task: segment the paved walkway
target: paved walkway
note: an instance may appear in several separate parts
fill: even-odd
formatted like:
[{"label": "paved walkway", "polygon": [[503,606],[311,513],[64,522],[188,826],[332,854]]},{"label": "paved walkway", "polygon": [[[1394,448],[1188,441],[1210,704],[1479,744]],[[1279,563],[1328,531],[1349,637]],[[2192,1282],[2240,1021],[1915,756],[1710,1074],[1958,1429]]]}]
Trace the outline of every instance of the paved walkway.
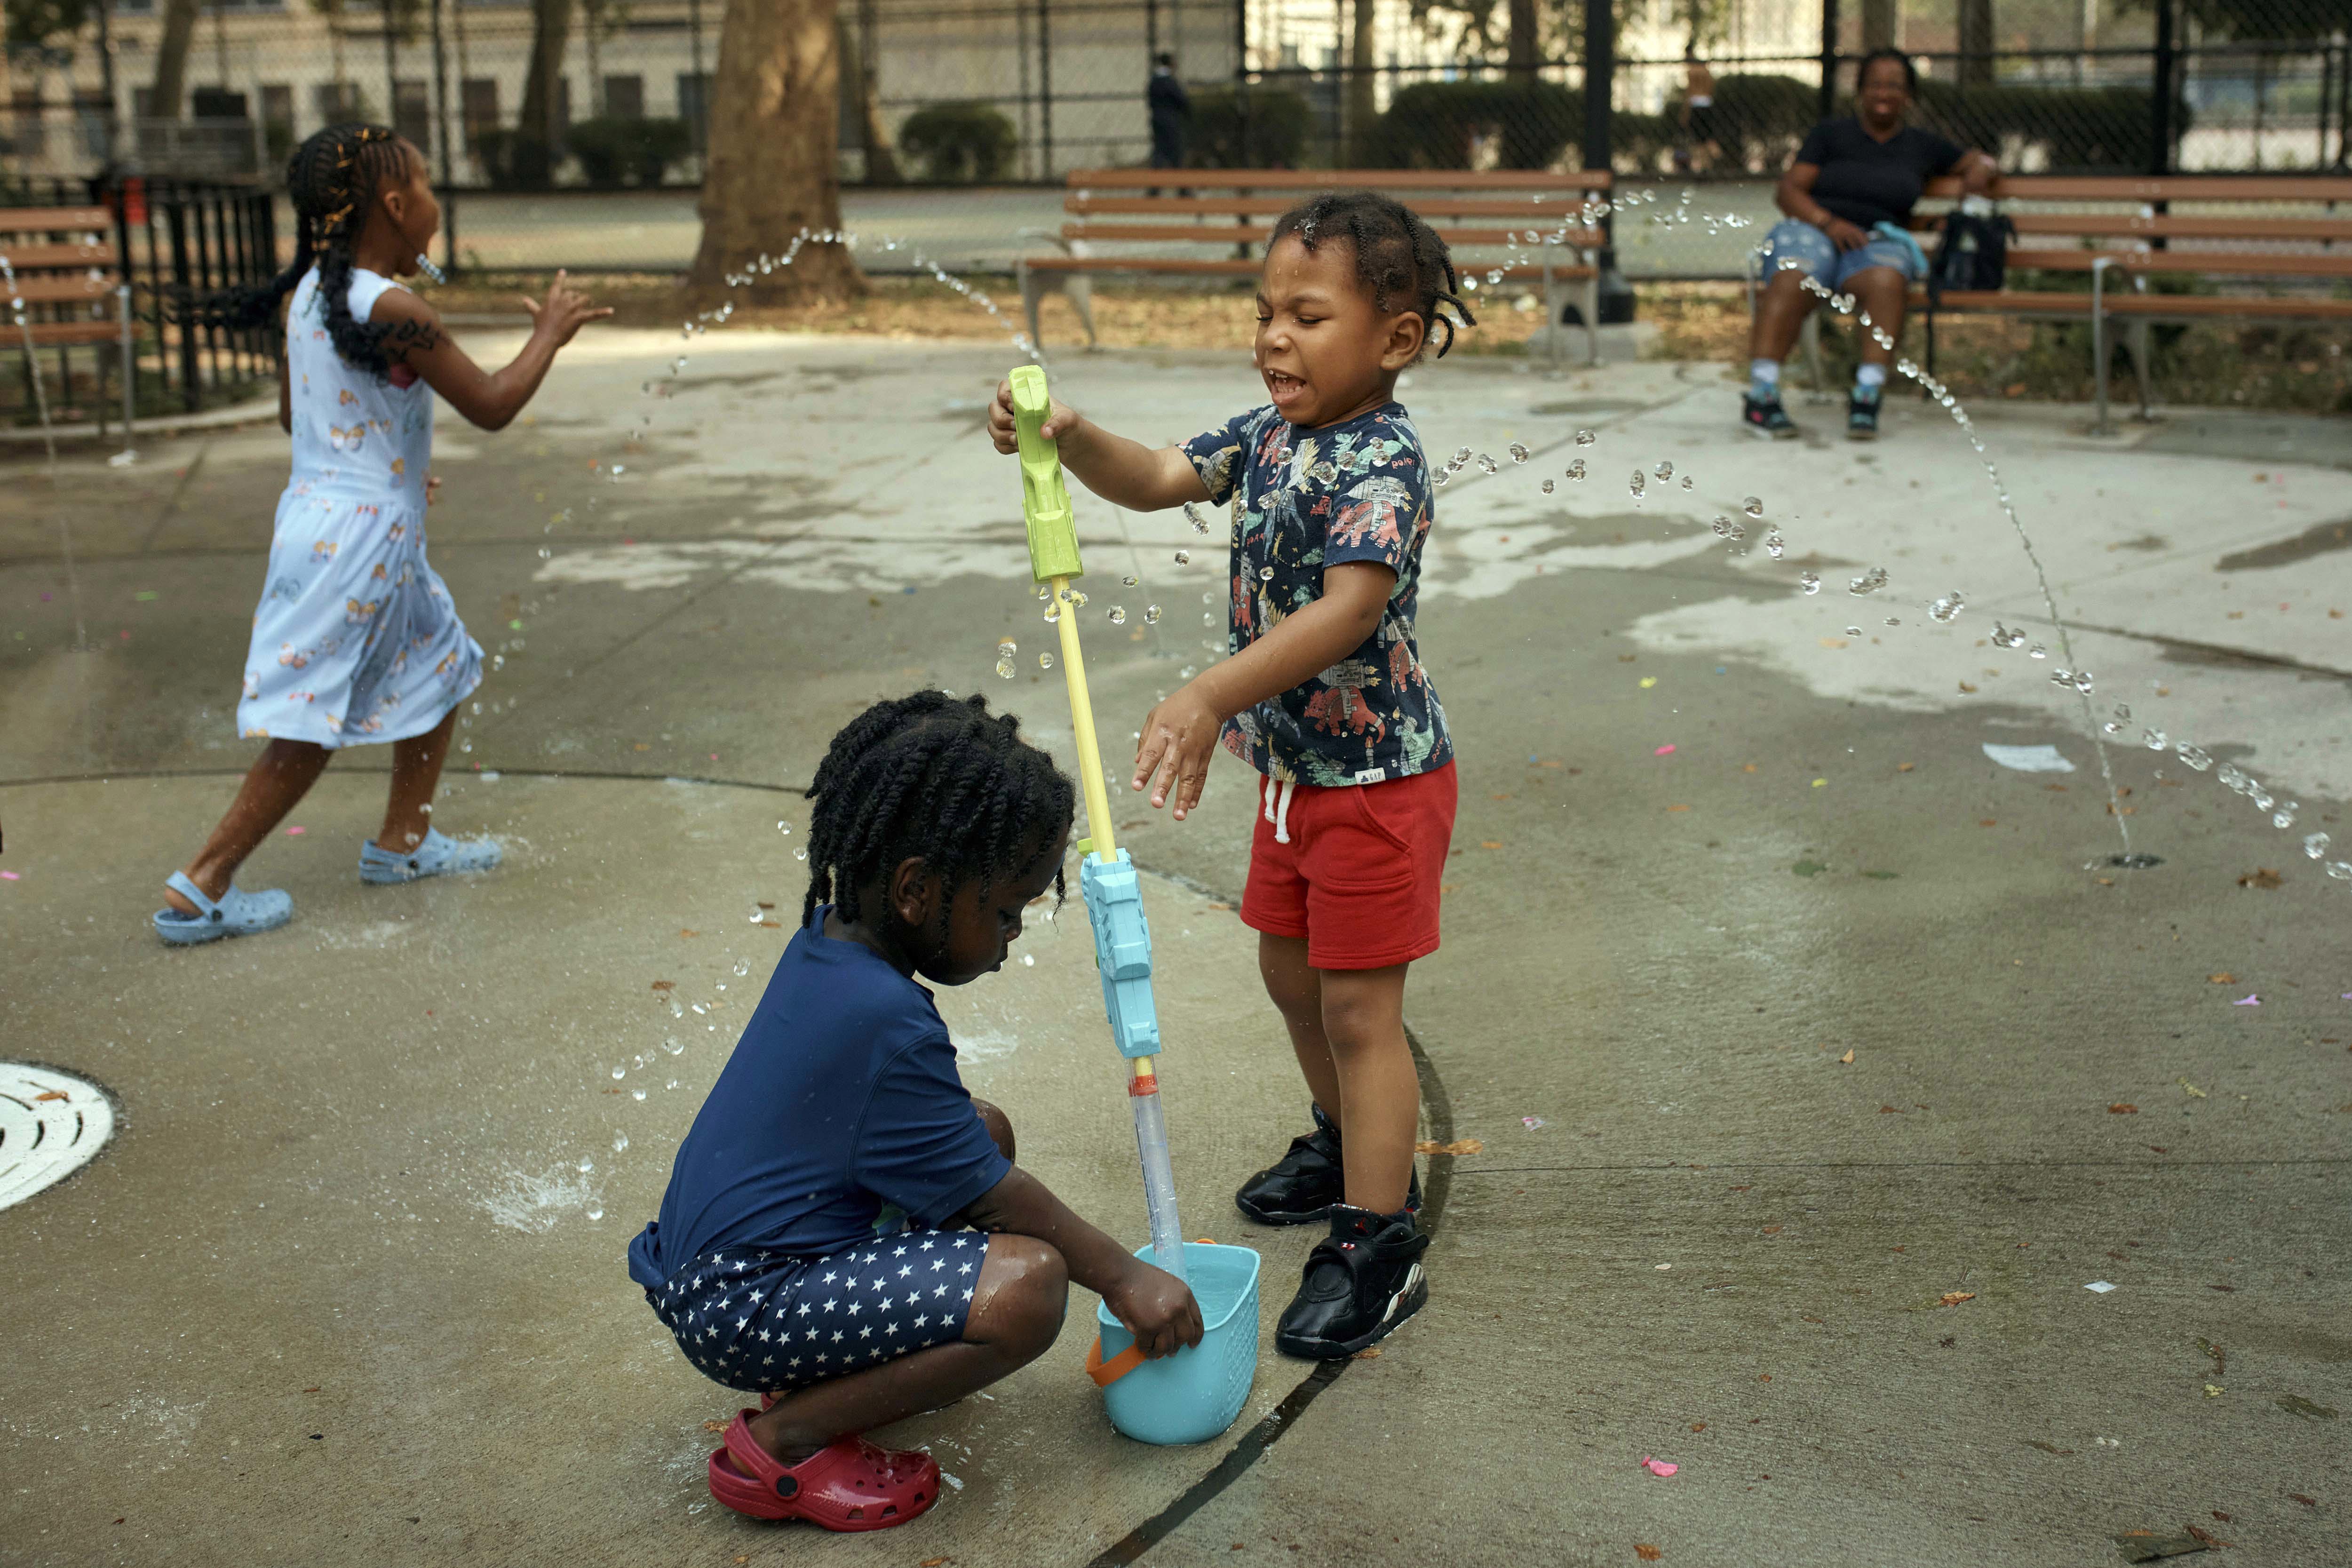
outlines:
[{"label": "paved walkway", "polygon": [[[1494,453],[1448,485],[1430,556],[1423,645],[1460,742],[1463,794],[1444,947],[1412,981],[1431,1138],[1479,1148],[1430,1161],[1432,1307],[1373,1359],[1318,1374],[1267,1352],[1244,1426],[1201,1450],[1147,1450],[1112,1436],[1078,1367],[1094,1303],[1080,1291],[1057,1349],[1004,1386],[887,1436],[929,1446],[959,1483],[933,1516],[902,1531],[824,1543],[844,1563],[2108,1563],[2119,1532],[2203,1528],[2267,1563],[2326,1562],[2352,1484],[2346,1464],[2347,902],[2298,841],[2347,829],[2345,426],[2183,414],[2116,442],[2083,437],[2081,409],[2000,408],[1984,428],[2095,678],[2093,718],[2132,707],[2108,759],[2145,871],[2126,871],[2079,701],[1993,623],[2057,644],[1982,467],[1938,412],[1900,404],[1876,447],[1742,441],[1717,372],[1647,363],[1562,377],[1475,362],[1421,368],[1404,391],[1433,449]],[[509,866],[467,885],[362,889],[351,863],[380,799],[380,755],[348,758],[250,868],[301,908],[285,932],[187,952],[159,950],[144,915],[248,758],[228,719],[285,449],[268,429],[159,442],[136,468],[16,459],[0,506],[0,1051],[103,1082],[122,1113],[111,1145],[69,1182],[0,1213],[10,1352],[0,1386],[0,1535],[11,1563],[801,1561],[818,1542],[713,1510],[699,1467],[733,1401],[687,1368],[625,1277],[620,1258],[782,939],[759,906],[798,907],[803,784],[833,729],[868,700],[925,681],[990,692],[1066,754],[1069,727],[1024,576],[1016,484],[978,430],[1004,351],[734,333],[698,342],[674,397],[646,395],[675,338],[593,333],[559,369],[530,421],[495,437],[444,424],[434,557],[494,658],[440,818],[506,839]],[[1160,942],[1172,1140],[1187,1229],[1265,1251],[1269,1322],[1308,1239],[1242,1223],[1225,1197],[1304,1115],[1235,918],[1254,797],[1223,763],[1194,822],[1127,817]],[[1129,1138],[1075,909],[1022,943],[1038,961],[941,999],[974,1082],[1024,1129],[1024,1162],[1121,1235],[1143,1238]],[[1222,571],[1178,516],[1128,517],[1081,496],[1097,698],[1112,743],[1193,662]],[[1147,438],[1192,432],[1254,396],[1244,366],[1209,355],[1106,354],[1055,363],[1058,393]],[[2293,829],[2137,738],[2157,726],[2300,802]],[[992,672],[1004,635],[1022,642],[1018,680]]]}]

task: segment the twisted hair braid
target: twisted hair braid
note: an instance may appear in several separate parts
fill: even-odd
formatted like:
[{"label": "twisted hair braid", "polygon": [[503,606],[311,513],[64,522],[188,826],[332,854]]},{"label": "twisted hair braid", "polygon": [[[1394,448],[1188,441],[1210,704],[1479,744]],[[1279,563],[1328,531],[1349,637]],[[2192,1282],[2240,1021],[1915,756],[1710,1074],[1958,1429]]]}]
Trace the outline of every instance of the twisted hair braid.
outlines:
[{"label": "twisted hair braid", "polygon": [[1424,345],[1443,324],[1445,335],[1435,350],[1441,359],[1453,344],[1458,326],[1475,326],[1475,318],[1459,293],[1462,285],[1446,244],[1420,216],[1400,202],[1370,191],[1353,189],[1318,194],[1296,205],[1278,218],[1267,244],[1294,236],[1309,253],[1332,240],[1345,240],[1352,247],[1357,281],[1370,292],[1376,310],[1411,310],[1424,321]]},{"label": "twisted hair braid", "polygon": [[276,326],[278,305],[314,264],[318,268],[328,334],[339,355],[356,368],[381,376],[388,373],[384,329],[352,318],[348,299],[354,244],[377,195],[388,184],[408,177],[407,151],[394,130],[374,124],[347,123],[326,128],[302,142],[288,163],[287,187],[297,217],[296,253],[291,265],[267,284],[222,290],[188,302],[184,318],[201,324],[242,329]]},{"label": "twisted hair braid", "polygon": [[[904,859],[919,857],[943,879],[945,897],[977,879],[982,892],[1058,837],[1074,818],[1075,788],[1046,753],[1019,738],[1016,716],[990,713],[979,694],[961,700],[927,689],[871,706],[835,734],[806,795],[814,804],[809,848],[811,880],[802,914],[804,926],[821,903],[832,901],[845,921],[863,920],[859,888],[883,879]],[[1054,881],[1057,897],[1066,896],[1060,871]]]}]

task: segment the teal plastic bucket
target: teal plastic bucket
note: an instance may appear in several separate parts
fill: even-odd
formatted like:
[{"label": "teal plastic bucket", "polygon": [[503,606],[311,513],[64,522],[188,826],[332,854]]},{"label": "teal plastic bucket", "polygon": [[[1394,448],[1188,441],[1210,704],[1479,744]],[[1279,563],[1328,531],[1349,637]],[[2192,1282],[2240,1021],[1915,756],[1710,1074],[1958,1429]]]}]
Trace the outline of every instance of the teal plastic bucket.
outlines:
[{"label": "teal plastic bucket", "polygon": [[[1203,1242],[1185,1243],[1185,1263],[1190,1284],[1202,1312],[1204,1331],[1201,1343],[1167,1357],[1122,1364],[1120,1357],[1132,1350],[1133,1337],[1104,1305],[1097,1308],[1099,1337],[1087,1363],[1090,1373],[1103,1388],[1108,1416],[1120,1434],[1142,1442],[1168,1446],[1204,1442],[1223,1433],[1239,1416],[1253,1384],[1258,1352],[1260,1257],[1254,1249]],[[1135,1254],[1147,1262],[1154,1260],[1148,1245]]]}]

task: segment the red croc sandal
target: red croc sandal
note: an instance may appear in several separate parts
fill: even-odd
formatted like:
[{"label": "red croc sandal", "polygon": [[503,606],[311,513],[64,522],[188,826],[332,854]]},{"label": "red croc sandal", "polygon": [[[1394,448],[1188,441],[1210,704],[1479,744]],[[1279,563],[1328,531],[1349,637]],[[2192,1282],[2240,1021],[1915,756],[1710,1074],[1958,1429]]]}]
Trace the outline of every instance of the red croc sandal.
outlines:
[{"label": "red croc sandal", "polygon": [[855,1435],[842,1436],[797,1466],[785,1467],[768,1454],[748,1432],[749,1410],[743,1410],[725,1432],[725,1447],[712,1453],[709,1464],[709,1489],[716,1500],[740,1513],[764,1520],[805,1520],[834,1531],[862,1531],[890,1528],[911,1521],[936,1504],[940,1487],[940,1467],[928,1454],[887,1450]]}]

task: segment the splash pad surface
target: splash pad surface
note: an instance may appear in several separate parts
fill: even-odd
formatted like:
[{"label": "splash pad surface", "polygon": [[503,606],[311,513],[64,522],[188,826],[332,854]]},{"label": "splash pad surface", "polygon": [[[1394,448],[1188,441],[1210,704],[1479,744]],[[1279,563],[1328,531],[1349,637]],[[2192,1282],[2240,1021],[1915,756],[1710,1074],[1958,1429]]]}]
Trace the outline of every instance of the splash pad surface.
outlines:
[{"label": "splash pad surface", "polygon": [[[2347,1404],[2322,1258],[2345,1248],[2337,888],[2216,782],[2117,754],[2149,872],[2079,869],[2117,847],[2086,775],[2079,721],[2019,655],[1974,647],[1993,616],[2030,622],[2031,585],[1944,416],[1895,402],[1878,447],[1758,447],[1729,428],[1717,373],[1646,363],[1559,380],[1449,363],[1404,389],[1433,453],[1490,452],[1443,492],[1422,635],[1465,758],[1444,948],[1416,973],[1409,1005],[1461,1137],[1421,1321],[1318,1392],[1274,1447],[1158,1537],[1142,1562],[1228,1561],[1231,1542],[1322,1563],[1556,1553],[1844,1562],[1847,1543],[1897,1529],[1947,1557],[2038,1564],[2170,1518],[2186,1476],[2283,1561],[2323,1554],[2321,1446],[2335,1428],[2275,1403]],[[1006,701],[1066,752],[1065,703],[1021,570],[1009,472],[977,430],[1002,351],[713,335],[625,475],[590,490],[672,342],[618,334],[505,438],[445,431],[434,557],[495,658],[444,826],[508,836],[511,870],[472,884],[362,890],[348,864],[382,791],[355,754],[254,863],[302,912],[278,936],[163,954],[140,921],[229,782],[136,775],[245,764],[225,719],[284,449],[273,436],[190,438],[175,459],[0,499],[0,589],[27,637],[7,650],[0,761],[0,793],[9,831],[0,938],[41,980],[0,994],[0,1032],[120,1091],[129,1130],[78,1177],[0,1217],[41,1269],[12,1275],[0,1310],[47,1325],[0,1435],[1,1524],[39,1563],[119,1529],[124,1553],[455,1556],[467,1542],[615,1563],[702,1544],[758,1562],[799,1544],[702,1510],[698,1466],[733,1401],[679,1363],[616,1261],[758,976],[732,973],[798,905],[798,801],[665,777],[802,784],[830,731],[872,697],[924,680]],[[2079,626],[2078,653],[2140,710],[2296,792],[2315,826],[2347,791],[2327,650],[2352,552],[2277,551],[2334,518],[2326,465],[2161,450],[2192,416],[2122,448],[1998,409],[1978,412]],[[1278,1313],[1309,1238],[1224,1219],[1224,1194],[1305,1125],[1290,1068],[1232,913],[1255,800],[1222,763],[1196,820],[1127,830],[1150,893],[1189,1065],[1170,1089],[1191,1227],[1265,1253],[1265,1311]],[[1169,1510],[1210,1465],[1118,1446],[1079,1368],[1092,1303],[1077,1296],[1064,1344],[996,1396],[899,1429],[965,1483],[914,1531],[848,1548],[883,1561],[1087,1562]],[[941,1001],[969,1058],[1057,1191],[1139,1244],[1131,1152],[1075,908],[1023,942],[1039,963]],[[1128,520],[1081,498],[1097,699],[1108,745],[1195,658],[1219,556],[1175,513]],[[1117,429],[1188,436],[1254,395],[1234,363],[1171,353],[1057,362],[1055,390]],[[1325,1534],[1309,1507],[1372,1456],[1408,1474],[1468,1436],[1527,1463],[1434,1513],[1403,1488]],[[1779,577],[1727,552],[1707,520],[1756,493],[1790,538]],[[57,513],[68,521],[93,653],[71,654]],[[513,1424],[584,1409],[586,1436],[516,1455]],[[2024,774],[1988,760],[1982,745],[2056,746],[2076,774]],[[1306,1374],[1270,1354],[1234,1443]],[[168,1466],[112,1494],[89,1489],[132,1440]],[[1889,598],[1958,587],[1971,606],[1958,630]],[[1580,425],[1600,432],[1580,486],[1548,447]],[[1806,599],[1784,580],[1810,551],[1832,588]],[[1634,506],[1621,468],[1677,468]],[[1844,583],[1883,563],[1891,588],[1849,600]]]}]

